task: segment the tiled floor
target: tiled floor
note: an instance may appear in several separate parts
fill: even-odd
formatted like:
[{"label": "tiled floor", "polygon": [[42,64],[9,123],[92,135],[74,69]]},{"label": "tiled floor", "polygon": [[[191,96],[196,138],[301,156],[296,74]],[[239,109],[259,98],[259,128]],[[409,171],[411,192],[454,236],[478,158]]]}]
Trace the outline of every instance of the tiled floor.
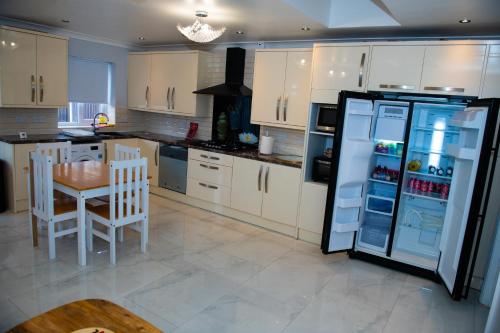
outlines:
[{"label": "tiled floor", "polygon": [[147,254],[140,253],[138,235],[131,231],[126,233],[126,241],[118,246],[116,267],[109,265],[107,243],[95,240],[95,252],[88,254],[88,266],[84,268],[77,266],[76,238],[67,237],[57,241],[57,261],[48,261],[46,233],[42,232],[40,248],[34,249],[31,245],[26,214],[0,214],[0,332],[24,320],[62,304],[84,298],[103,298],[119,303],[167,332],[267,333],[278,332],[292,333],[337,332],[482,332],[488,310],[477,303],[477,295],[473,294],[468,301],[453,302],[443,287],[428,281],[360,261],[348,259],[344,254],[323,256],[318,247],[195,208],[158,198],[151,197],[150,247]]}]

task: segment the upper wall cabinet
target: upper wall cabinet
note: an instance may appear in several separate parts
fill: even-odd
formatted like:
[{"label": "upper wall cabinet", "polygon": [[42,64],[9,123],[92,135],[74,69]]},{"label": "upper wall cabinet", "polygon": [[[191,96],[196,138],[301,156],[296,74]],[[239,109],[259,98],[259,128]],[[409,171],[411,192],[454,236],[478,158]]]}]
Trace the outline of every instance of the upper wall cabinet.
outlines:
[{"label": "upper wall cabinet", "polygon": [[295,51],[287,50],[257,50],[255,58],[254,80],[253,89],[251,122],[257,124],[279,127],[305,129],[309,103],[310,81],[312,54],[311,50],[299,50]]},{"label": "upper wall cabinet", "polygon": [[148,109],[151,93],[150,82],[152,55],[150,54],[129,54],[128,59],[128,106],[132,109]]},{"label": "upper wall cabinet", "polygon": [[500,97],[500,45],[491,45],[490,48],[487,60],[486,69],[482,88],[481,93],[481,98],[485,98]]},{"label": "upper wall cabinet", "polygon": [[367,79],[367,70],[369,51],[370,47],[368,46],[317,46],[314,50],[314,65],[312,81],[312,89],[319,90],[341,90],[364,91]]},{"label": "upper wall cabinet", "polygon": [[39,107],[54,108],[67,106],[68,50],[68,39],[26,30],[2,27],[0,31],[0,107]]},{"label": "upper wall cabinet", "polygon": [[430,94],[462,95],[469,96],[478,96],[484,60],[486,52],[486,45],[434,45],[426,47],[425,56],[420,87],[420,92]]},{"label": "upper wall cabinet", "polygon": [[424,60],[425,46],[382,45],[380,46],[374,46],[372,50],[368,87],[368,90],[377,91],[419,92],[420,82],[423,64]]},{"label": "upper wall cabinet", "polygon": [[129,55],[128,102],[129,108],[139,110],[189,116],[199,116],[208,113],[208,96],[192,94],[196,90],[201,89],[203,80],[201,74],[205,72],[203,68],[206,57],[205,53],[196,51],[187,52],[133,53]]}]

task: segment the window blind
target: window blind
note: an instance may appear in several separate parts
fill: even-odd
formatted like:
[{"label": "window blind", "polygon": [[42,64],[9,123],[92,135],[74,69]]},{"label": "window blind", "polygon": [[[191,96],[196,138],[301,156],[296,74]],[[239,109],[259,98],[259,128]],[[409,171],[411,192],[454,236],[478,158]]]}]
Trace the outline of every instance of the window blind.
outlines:
[{"label": "window blind", "polygon": [[69,102],[88,103],[97,103],[108,104],[108,90],[109,68],[110,64],[106,62],[100,62],[82,59],[74,57],[69,57]]}]

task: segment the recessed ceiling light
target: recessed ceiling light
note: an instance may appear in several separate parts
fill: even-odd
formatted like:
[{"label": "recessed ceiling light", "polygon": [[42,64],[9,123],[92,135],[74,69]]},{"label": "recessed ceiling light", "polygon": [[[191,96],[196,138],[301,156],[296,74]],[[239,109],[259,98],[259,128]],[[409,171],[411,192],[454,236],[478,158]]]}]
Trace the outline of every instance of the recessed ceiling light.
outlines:
[{"label": "recessed ceiling light", "polygon": [[147,39],[145,37],[141,36],[139,37],[138,38],[138,39],[143,41],[143,40]]},{"label": "recessed ceiling light", "polygon": [[69,23],[71,21],[68,19],[62,19],[61,22],[65,23]]},{"label": "recessed ceiling light", "polygon": [[300,29],[303,31],[310,31],[311,30],[310,27],[306,26],[304,26]]},{"label": "recessed ceiling light", "polygon": [[245,31],[240,30],[236,31],[236,34],[241,35],[245,34],[244,33],[244,32]]},{"label": "recessed ceiling light", "polygon": [[462,18],[464,19],[459,20],[459,23],[470,23],[471,21],[471,20],[467,18]]}]

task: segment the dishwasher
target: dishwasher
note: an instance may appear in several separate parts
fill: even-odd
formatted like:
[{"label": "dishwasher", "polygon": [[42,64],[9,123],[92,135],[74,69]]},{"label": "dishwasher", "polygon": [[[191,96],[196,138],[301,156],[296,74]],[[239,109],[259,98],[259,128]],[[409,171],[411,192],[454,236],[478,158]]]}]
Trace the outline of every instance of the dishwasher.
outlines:
[{"label": "dishwasher", "polygon": [[165,144],[160,144],[159,176],[159,186],[170,190],[185,194],[186,193],[187,171],[188,149],[181,146]]}]

